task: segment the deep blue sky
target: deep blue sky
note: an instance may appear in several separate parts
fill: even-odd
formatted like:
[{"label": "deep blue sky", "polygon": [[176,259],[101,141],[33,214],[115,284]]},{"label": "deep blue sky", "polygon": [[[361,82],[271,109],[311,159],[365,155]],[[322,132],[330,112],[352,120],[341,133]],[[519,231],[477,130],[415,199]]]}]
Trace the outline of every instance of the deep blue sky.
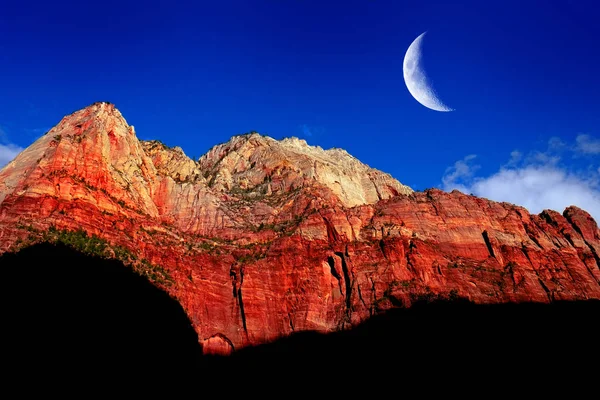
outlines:
[{"label": "deep blue sky", "polygon": [[[344,1],[272,0],[262,1],[134,2],[118,1],[64,2],[3,0],[0,10],[0,126],[4,133],[0,140],[25,147],[65,115],[99,100],[114,102],[142,139],[158,138],[169,145],[180,145],[189,156],[197,157],[233,135],[253,130],[277,138],[296,135],[324,148],[341,147],[369,165],[385,171],[418,190],[440,185],[447,168],[467,155],[476,153],[481,176],[494,174],[516,148],[525,154],[535,150],[543,151],[552,136],[571,144],[579,134],[587,134],[589,140],[600,137],[600,10],[592,2],[518,1]],[[425,108],[411,97],[403,81],[402,64],[405,51],[412,41],[426,30],[424,52],[426,70],[443,102],[457,111],[442,114]],[[583,158],[572,157],[579,168],[597,168],[596,152]]]}]

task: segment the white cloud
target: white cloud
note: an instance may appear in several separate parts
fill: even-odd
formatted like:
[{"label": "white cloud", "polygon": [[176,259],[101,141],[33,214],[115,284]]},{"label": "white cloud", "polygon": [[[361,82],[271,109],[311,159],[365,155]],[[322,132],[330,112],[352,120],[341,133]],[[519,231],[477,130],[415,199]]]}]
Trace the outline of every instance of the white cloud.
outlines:
[{"label": "white cloud", "polygon": [[459,187],[464,187],[457,182],[468,180],[472,178],[475,172],[479,169],[479,165],[472,165],[468,164],[477,156],[472,154],[467,156],[462,160],[456,161],[452,167],[447,168],[445,174],[442,179],[444,187],[451,187],[460,190]]},{"label": "white cloud", "polygon": [[596,220],[600,222],[600,191],[591,181],[583,179],[562,169],[551,166],[541,167],[529,166],[521,169],[502,169],[495,174],[487,178],[476,180],[471,186],[470,190],[476,195],[500,201],[504,201],[523,206],[533,213],[538,213],[545,209],[552,209],[561,212],[570,205],[575,205],[589,212]]},{"label": "white cloud", "polygon": [[523,156],[521,152],[517,150],[515,150],[510,153],[510,159],[507,164],[508,166],[512,166],[517,164],[517,163],[521,161]]},{"label": "white cloud", "polygon": [[581,134],[577,136],[575,149],[579,152],[585,154],[600,154],[600,139],[596,139],[586,134]]},{"label": "white cloud", "polygon": [[[566,151],[575,152],[579,151],[579,144],[600,143],[587,136],[581,139],[581,135],[577,138],[575,146],[568,146],[559,140],[553,139],[549,142],[547,151],[541,152],[531,152],[524,159],[518,150],[511,153],[509,161],[496,172],[486,177],[473,176],[473,167],[469,163],[474,157],[466,158],[455,163],[453,167],[449,168],[442,179],[443,189],[449,191],[456,189],[462,192],[497,201],[503,201],[523,206],[533,213],[538,213],[545,209],[551,209],[561,212],[568,206],[575,205],[589,212],[600,223],[600,168],[592,165],[582,170],[575,170],[562,165],[560,153]],[[594,146],[586,146],[589,154]]]},{"label": "white cloud", "polygon": [[10,144],[6,145],[0,144],[0,168],[7,164],[9,162],[13,160],[13,159],[24,149],[18,146]]},{"label": "white cloud", "polygon": [[302,137],[307,137],[320,136],[324,134],[325,132],[325,128],[321,126],[302,124],[299,128]]},{"label": "white cloud", "polygon": [[548,151],[559,151],[565,149],[567,146],[567,144],[559,138],[557,137],[551,137],[548,141]]},{"label": "white cloud", "polygon": [[529,163],[533,165],[554,165],[558,164],[561,159],[560,155],[554,154],[553,155],[550,151],[544,152],[535,151],[537,152],[533,152],[526,157],[525,162]]},{"label": "white cloud", "polygon": [[14,159],[20,152],[24,150],[23,148],[19,146],[12,143],[9,138],[6,130],[0,124],[0,168],[1,168]]}]

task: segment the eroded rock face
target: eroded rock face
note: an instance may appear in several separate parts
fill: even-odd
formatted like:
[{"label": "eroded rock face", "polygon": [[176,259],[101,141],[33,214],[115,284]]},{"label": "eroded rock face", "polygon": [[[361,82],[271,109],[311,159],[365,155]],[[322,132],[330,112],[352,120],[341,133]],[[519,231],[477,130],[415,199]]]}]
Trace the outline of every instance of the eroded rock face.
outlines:
[{"label": "eroded rock face", "polygon": [[[416,193],[384,173],[371,169],[341,150],[321,150],[295,138],[279,141],[256,134],[239,136],[213,148],[197,162],[188,159],[180,148],[169,149],[157,142],[139,142],[134,131],[112,104],[98,103],[70,115],[0,171],[0,251],[14,251],[42,237],[47,230],[82,230],[102,238],[108,245],[107,255],[127,260],[182,304],[208,353],[223,354],[248,345],[265,342],[302,330],[330,331],[363,321],[379,311],[409,304],[417,299],[464,297],[476,303],[600,299],[600,232],[595,221],[583,210],[570,206],[562,214],[549,210],[533,216],[520,206],[495,202],[457,192],[447,193],[435,189]],[[151,269],[160,266],[169,279]]]},{"label": "eroded rock face", "polygon": [[341,204],[348,207],[364,204],[372,204],[382,199],[387,199],[396,195],[412,193],[412,189],[400,183],[389,175],[368,167],[341,149],[324,150],[319,147],[310,146],[303,140],[296,138],[289,138],[279,141],[256,134],[233,137],[229,142],[216,146],[199,160],[200,167],[205,173],[211,187],[216,190],[224,192],[249,191],[256,189],[265,194],[282,193],[316,183],[329,189]]},{"label": "eroded rock face", "polygon": [[159,174],[163,176],[168,176],[178,183],[187,182],[203,181],[202,174],[197,163],[187,157],[180,147],[169,148],[161,142],[155,140],[153,141],[142,141],[140,142],[145,152],[151,159]]}]

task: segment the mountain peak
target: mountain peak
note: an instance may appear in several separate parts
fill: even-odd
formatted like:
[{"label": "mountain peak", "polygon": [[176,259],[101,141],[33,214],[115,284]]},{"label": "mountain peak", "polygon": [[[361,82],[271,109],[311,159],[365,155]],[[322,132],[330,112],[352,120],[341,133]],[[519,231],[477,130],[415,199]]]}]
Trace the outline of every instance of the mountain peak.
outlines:
[{"label": "mountain peak", "polygon": [[67,124],[81,125],[90,120],[96,120],[96,122],[112,125],[121,125],[129,127],[124,117],[115,105],[115,104],[108,102],[96,102],[92,104],[65,116],[58,125]]},{"label": "mountain peak", "polygon": [[[0,202],[8,195],[22,188],[35,192],[39,195],[49,195],[70,200],[74,196],[84,196],[86,190],[80,191],[82,186],[86,188],[102,189],[104,194],[91,197],[93,204],[122,202],[129,204],[135,203],[148,214],[156,215],[156,208],[149,197],[146,180],[156,173],[151,161],[146,155],[135,134],[134,128],[128,124],[118,109],[112,103],[98,102],[63,117],[61,121],[47,133],[39,138],[0,171]],[[137,186],[141,190],[130,190]]]},{"label": "mountain peak", "polygon": [[267,192],[285,192],[298,187],[318,185],[329,190],[347,207],[369,204],[401,194],[409,194],[413,192],[411,188],[400,183],[390,175],[369,167],[345,151],[337,148],[325,150],[319,146],[311,146],[303,139],[291,137],[278,140],[256,133],[232,137],[228,142],[215,146],[199,159],[198,163],[211,187],[219,191],[229,191],[236,188],[244,190],[250,190],[255,187],[262,187],[265,182],[269,181]]}]

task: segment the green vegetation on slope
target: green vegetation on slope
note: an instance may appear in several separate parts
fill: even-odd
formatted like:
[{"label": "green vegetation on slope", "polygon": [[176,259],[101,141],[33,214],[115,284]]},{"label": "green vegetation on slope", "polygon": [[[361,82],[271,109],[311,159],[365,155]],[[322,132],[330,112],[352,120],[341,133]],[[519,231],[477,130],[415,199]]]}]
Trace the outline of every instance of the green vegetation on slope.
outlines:
[{"label": "green vegetation on slope", "polygon": [[132,269],[138,274],[159,285],[167,286],[171,284],[173,280],[165,269],[157,265],[151,263],[145,259],[140,259],[126,248],[118,245],[112,245],[105,240],[95,235],[90,236],[82,229],[74,231],[63,229],[58,229],[52,224],[47,231],[41,231],[31,226],[18,225],[17,227],[31,232],[26,242],[17,239],[17,247],[14,252],[37,242],[62,243],[70,247],[87,255],[111,259],[115,259],[119,260]]}]

